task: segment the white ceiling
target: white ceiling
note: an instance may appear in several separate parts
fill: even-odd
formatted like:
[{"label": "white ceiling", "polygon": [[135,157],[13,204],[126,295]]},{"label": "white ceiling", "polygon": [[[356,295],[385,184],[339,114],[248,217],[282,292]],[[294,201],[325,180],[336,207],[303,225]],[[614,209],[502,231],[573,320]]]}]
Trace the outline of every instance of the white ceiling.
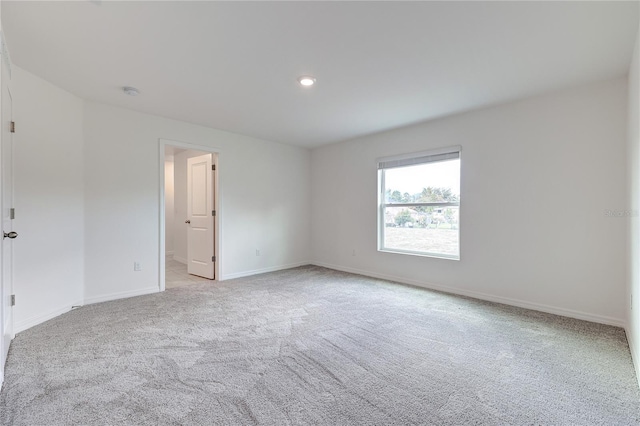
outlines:
[{"label": "white ceiling", "polygon": [[[270,140],[312,147],[563,87],[626,75],[638,26],[638,2],[190,2],[176,1],[126,2],[94,1],[72,2],[2,2],[2,19],[13,63],[83,98]],[[300,88],[295,79],[302,74],[314,74],[319,82],[311,89]],[[136,86],[142,94],[134,98],[121,92],[124,85]]]}]

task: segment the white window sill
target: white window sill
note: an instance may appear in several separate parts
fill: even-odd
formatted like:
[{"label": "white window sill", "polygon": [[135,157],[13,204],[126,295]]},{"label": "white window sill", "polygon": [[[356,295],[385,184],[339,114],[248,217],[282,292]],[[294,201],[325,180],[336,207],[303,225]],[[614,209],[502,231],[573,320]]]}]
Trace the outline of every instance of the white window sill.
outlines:
[{"label": "white window sill", "polygon": [[455,256],[443,254],[423,252],[417,252],[405,250],[384,248],[379,248],[378,251],[381,252],[395,254],[408,255],[415,256],[432,258],[448,260],[459,261],[461,256]]}]

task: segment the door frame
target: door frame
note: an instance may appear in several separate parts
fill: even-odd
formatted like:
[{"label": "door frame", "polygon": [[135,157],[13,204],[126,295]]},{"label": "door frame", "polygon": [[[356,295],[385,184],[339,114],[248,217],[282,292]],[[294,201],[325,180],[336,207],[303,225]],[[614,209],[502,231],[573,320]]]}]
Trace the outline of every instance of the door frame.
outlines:
[{"label": "door frame", "polygon": [[166,253],[166,238],[165,231],[166,227],[165,204],[165,146],[171,146],[183,149],[200,151],[204,153],[208,153],[215,154],[216,174],[213,187],[214,193],[214,209],[216,212],[216,216],[214,220],[214,251],[216,258],[214,265],[214,281],[220,281],[220,252],[222,211],[221,207],[220,176],[220,170],[221,148],[206,146],[166,139],[160,138],[158,146],[159,162],[159,254],[159,291],[165,291]]}]

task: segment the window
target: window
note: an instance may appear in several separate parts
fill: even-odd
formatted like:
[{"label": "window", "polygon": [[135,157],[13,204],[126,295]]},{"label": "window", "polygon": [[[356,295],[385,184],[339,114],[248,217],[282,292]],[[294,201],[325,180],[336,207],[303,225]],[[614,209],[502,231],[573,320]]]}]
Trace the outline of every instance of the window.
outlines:
[{"label": "window", "polygon": [[453,259],[459,259],[460,166],[460,147],[449,148],[378,160],[379,182],[379,208],[378,219],[379,229],[378,246],[380,251],[403,253]]}]

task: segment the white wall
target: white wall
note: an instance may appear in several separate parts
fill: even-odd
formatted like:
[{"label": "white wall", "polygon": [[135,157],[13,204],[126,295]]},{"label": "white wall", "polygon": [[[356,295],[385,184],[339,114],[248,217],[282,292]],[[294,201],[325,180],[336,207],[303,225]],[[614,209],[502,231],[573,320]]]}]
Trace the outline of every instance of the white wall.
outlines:
[{"label": "white wall", "polygon": [[205,154],[205,152],[192,150],[186,150],[175,155],[175,221],[173,229],[173,235],[175,250],[174,259],[187,264],[187,225],[185,221],[187,218],[187,159]]},{"label": "white wall", "polygon": [[[605,217],[605,211],[626,209],[625,158],[627,83],[623,78],[462,114],[312,150],[312,257],[317,264],[444,290],[607,323],[624,325],[626,316],[626,219]],[[461,218],[461,261],[456,261],[378,252],[376,239],[377,221],[377,181],[376,158],[452,145],[462,145]]]},{"label": "white wall", "polygon": [[165,158],[165,239],[165,251],[167,255],[174,255],[174,234],[173,230],[175,225],[174,196],[174,157],[168,154]]},{"label": "white wall", "polygon": [[[310,242],[309,222],[310,152],[305,149],[266,141],[90,102],[85,102],[84,121],[85,146],[84,161],[92,166],[85,176],[85,295],[88,303],[158,290],[159,214],[159,138],[215,148],[219,150],[220,224],[221,243],[219,257],[221,279],[308,263]],[[141,262],[142,272],[133,272],[133,261]],[[262,249],[262,256],[255,257],[255,247]]]},{"label": "white wall", "polygon": [[640,211],[640,111],[639,103],[640,97],[640,67],[639,63],[640,53],[640,31],[637,37],[632,61],[629,72],[628,81],[629,88],[628,95],[628,148],[629,194],[630,206],[629,251],[628,255],[629,267],[630,297],[632,301],[631,308],[629,312],[629,323],[627,335],[636,368],[637,376],[640,382],[640,323],[640,219],[637,215]]},{"label": "white wall", "polygon": [[188,150],[175,155],[174,175],[175,195],[175,215],[176,219],[174,223],[173,231],[174,245],[174,259],[183,263],[187,263],[187,244],[186,225],[184,221],[186,217],[187,194],[186,190],[187,180],[187,166],[186,162],[187,156],[194,151]]},{"label": "white wall", "polygon": [[13,227],[20,235],[14,242],[14,288],[17,302],[14,311],[15,331],[18,332],[68,310],[74,305],[83,304],[84,267],[83,142],[83,101],[78,98],[15,66],[12,80],[15,118],[18,130],[14,138],[14,179],[16,216]]}]

